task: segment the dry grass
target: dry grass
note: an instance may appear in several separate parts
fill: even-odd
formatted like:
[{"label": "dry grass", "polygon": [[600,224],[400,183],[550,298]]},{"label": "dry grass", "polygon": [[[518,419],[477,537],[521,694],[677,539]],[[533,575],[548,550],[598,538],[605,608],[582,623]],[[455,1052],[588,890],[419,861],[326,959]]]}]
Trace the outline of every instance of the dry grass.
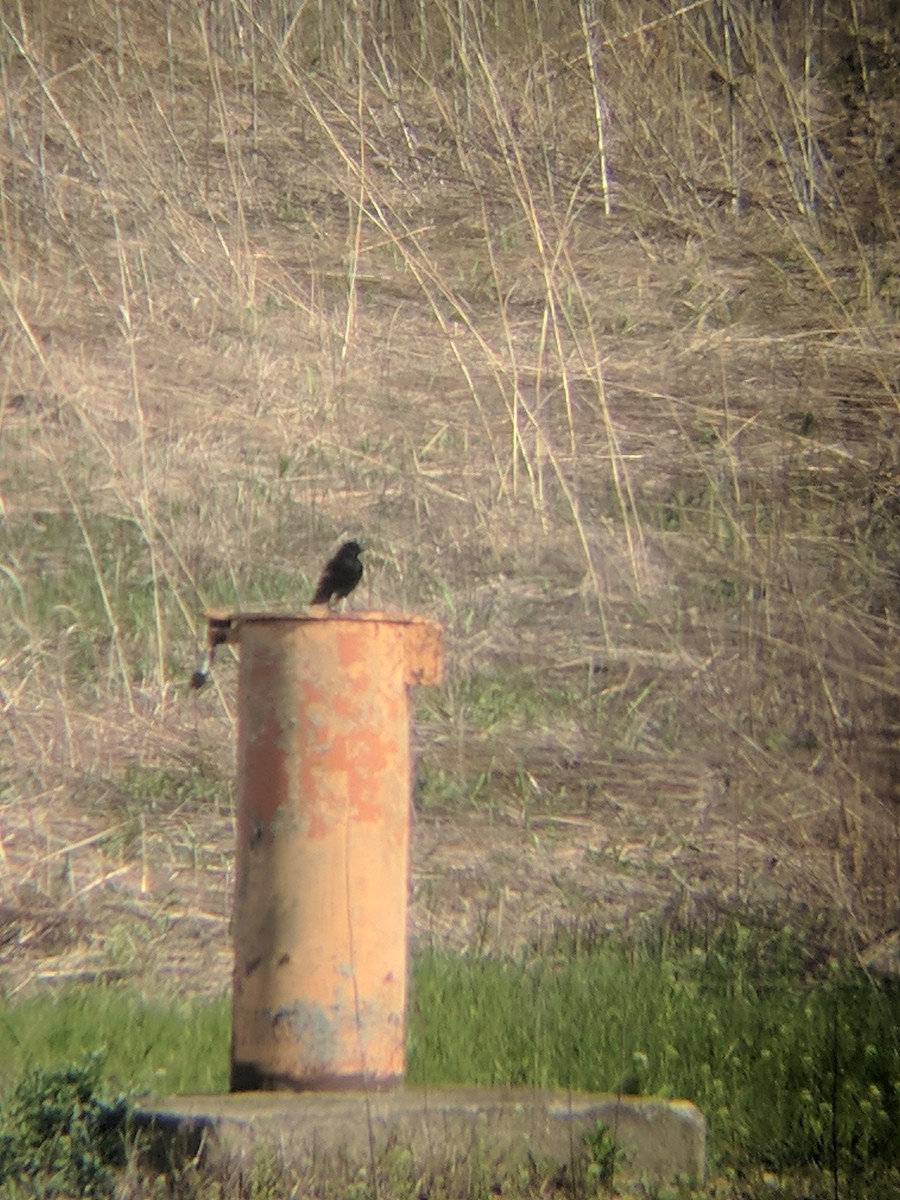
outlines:
[{"label": "dry grass", "polygon": [[[0,301],[5,312],[0,397],[2,885],[16,985],[46,973],[50,953],[158,971],[161,958],[198,988],[226,982],[235,688],[227,658],[199,699],[185,691],[205,606],[302,602],[335,536],[352,529],[371,549],[363,603],[431,612],[447,624],[448,684],[419,698],[422,772],[416,842],[415,931],[456,942],[484,934],[513,945],[559,919],[621,924],[735,903],[826,912],[861,943],[895,921],[900,868],[897,643],[900,536],[897,192],[891,166],[897,51],[862,5],[827,4],[815,25],[802,5],[780,26],[718,2],[676,16],[656,4],[429,4],[403,22],[392,5],[353,5],[343,25],[323,30],[309,10],[235,4],[200,9],[96,1],[82,6],[5,7],[0,38],[3,112]],[[159,794],[139,783],[141,770],[162,772]],[[42,929],[70,931],[48,946]]]}]

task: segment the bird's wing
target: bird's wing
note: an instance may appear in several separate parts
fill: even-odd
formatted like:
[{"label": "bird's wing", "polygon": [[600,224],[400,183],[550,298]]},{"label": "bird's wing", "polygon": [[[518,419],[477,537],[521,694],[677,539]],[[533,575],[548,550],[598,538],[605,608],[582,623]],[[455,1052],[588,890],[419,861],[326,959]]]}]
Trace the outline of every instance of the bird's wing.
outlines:
[{"label": "bird's wing", "polygon": [[312,605],[327,603],[330,599],[334,590],[334,584],[332,576],[332,572],[329,565],[325,570],[318,584],[313,600],[311,601]]}]

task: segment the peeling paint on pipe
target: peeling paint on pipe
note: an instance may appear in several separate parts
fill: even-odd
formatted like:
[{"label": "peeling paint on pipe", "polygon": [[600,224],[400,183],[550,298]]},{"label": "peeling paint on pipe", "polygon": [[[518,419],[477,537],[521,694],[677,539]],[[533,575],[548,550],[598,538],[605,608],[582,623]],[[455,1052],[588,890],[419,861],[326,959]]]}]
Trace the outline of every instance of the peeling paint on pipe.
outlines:
[{"label": "peeling paint on pipe", "polygon": [[409,685],[437,683],[441,675],[440,627],[424,619],[367,612],[345,616],[209,615],[210,637],[239,645],[237,859],[233,922],[234,960],[231,1090],[385,1087],[403,1081],[404,1067],[411,776]]}]

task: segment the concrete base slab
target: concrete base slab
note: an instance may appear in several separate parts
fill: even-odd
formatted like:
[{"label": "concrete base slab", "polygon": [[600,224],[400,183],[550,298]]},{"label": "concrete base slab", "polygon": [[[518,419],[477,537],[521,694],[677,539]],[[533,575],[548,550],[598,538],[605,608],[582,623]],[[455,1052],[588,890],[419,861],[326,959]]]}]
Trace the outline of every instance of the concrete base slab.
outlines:
[{"label": "concrete base slab", "polygon": [[260,1155],[304,1177],[327,1177],[339,1164],[342,1170],[377,1170],[399,1152],[417,1171],[434,1174],[458,1169],[461,1163],[476,1164],[481,1172],[502,1176],[531,1162],[547,1172],[568,1171],[591,1160],[584,1141],[604,1125],[618,1149],[616,1179],[637,1179],[657,1183],[682,1179],[701,1182],[705,1168],[705,1119],[690,1102],[596,1094],[453,1087],[433,1089],[405,1086],[384,1092],[264,1092],[174,1097],[143,1105],[138,1114],[138,1126],[151,1132],[157,1160],[160,1150],[172,1167],[191,1160],[219,1169],[234,1167],[246,1171]]}]

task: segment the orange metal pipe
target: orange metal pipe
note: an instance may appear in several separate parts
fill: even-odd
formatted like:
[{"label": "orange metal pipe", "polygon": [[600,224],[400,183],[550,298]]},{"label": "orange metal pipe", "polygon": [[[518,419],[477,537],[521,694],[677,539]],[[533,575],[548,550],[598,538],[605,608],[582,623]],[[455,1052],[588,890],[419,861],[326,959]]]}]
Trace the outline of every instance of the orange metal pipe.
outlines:
[{"label": "orange metal pipe", "polygon": [[210,637],[240,645],[236,890],[233,920],[234,960],[231,1090],[332,1088],[389,1085],[403,1080],[404,1071],[410,794],[409,684],[438,682],[441,669],[439,626],[421,619],[370,613],[346,616],[210,616]]}]

